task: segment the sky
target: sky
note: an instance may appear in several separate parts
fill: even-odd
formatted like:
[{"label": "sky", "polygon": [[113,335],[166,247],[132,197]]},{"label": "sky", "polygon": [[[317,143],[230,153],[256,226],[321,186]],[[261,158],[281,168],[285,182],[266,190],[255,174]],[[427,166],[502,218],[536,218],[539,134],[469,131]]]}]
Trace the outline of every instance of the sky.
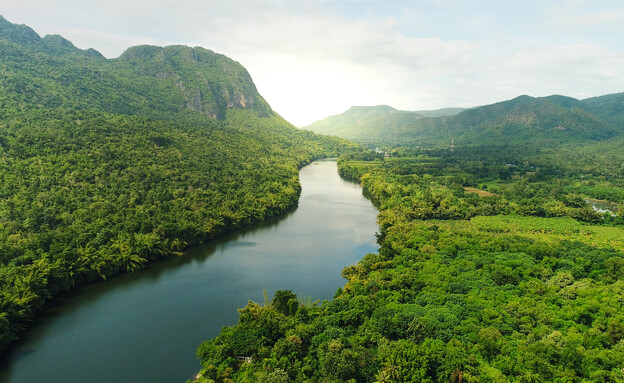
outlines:
[{"label": "sky", "polygon": [[471,107],[506,100],[524,94],[536,97],[560,94],[580,99],[624,91],[624,0],[525,0],[521,1],[491,0],[408,0],[387,1],[347,0],[1,0],[0,14],[13,23],[28,25],[41,35],[60,34],[82,49],[94,48],[109,58],[118,57],[128,47],[141,44],[200,46],[228,56],[246,67],[260,93],[279,114],[296,126],[304,126],[331,115],[340,114],[355,105],[389,105],[401,110],[429,110],[447,107]]}]

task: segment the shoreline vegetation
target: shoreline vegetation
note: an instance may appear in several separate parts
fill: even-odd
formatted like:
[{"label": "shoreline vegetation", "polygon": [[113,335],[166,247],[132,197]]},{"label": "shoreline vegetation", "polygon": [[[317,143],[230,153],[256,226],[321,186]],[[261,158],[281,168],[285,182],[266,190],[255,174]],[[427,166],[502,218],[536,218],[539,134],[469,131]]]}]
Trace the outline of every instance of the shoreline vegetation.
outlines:
[{"label": "shoreline vegetation", "polygon": [[203,48],[139,46],[130,48],[117,59],[106,59],[96,51],[79,49],[60,36],[41,37],[27,26],[12,24],[0,16],[0,72],[2,76],[0,87],[0,352],[6,348],[54,296],[79,284],[107,278],[118,273],[139,270],[149,261],[178,254],[182,249],[212,239],[224,233],[276,215],[296,205],[299,194],[298,167],[315,159],[361,148],[352,143],[299,130],[278,116],[258,93],[246,69],[233,60]]},{"label": "shoreline vegetation", "polygon": [[[338,161],[341,177],[360,180],[366,194],[379,208],[379,253],[366,255],[358,264],[346,267],[341,275],[347,280],[332,300],[311,306],[300,303],[290,290],[277,291],[272,301],[261,304],[251,302],[239,311],[239,324],[224,328],[218,337],[205,341],[197,351],[202,367],[198,382],[410,382],[508,382],[621,381],[624,361],[624,223],[622,217],[595,212],[582,198],[604,192],[606,183],[619,188],[623,178],[594,176],[588,181],[578,162],[568,162],[551,174],[515,168],[508,174],[492,156],[485,169],[479,169],[468,153],[446,153],[406,149],[399,158],[363,153],[342,156]],[[482,196],[466,191],[464,187],[491,191],[494,195]],[[250,357],[253,363],[236,363],[239,356]],[[545,161],[549,158],[531,157],[524,161]]]},{"label": "shoreline vegetation", "polygon": [[[624,364],[624,151],[623,93],[579,100],[563,96],[520,97],[490,105],[428,116],[416,116],[382,107],[359,107],[338,118],[347,125],[370,112],[381,117],[360,128],[360,142],[380,147],[377,154],[348,141],[297,129],[277,115],[259,94],[247,70],[233,60],[203,48],[136,46],[110,61],[93,49],[81,50],[60,36],[41,37],[29,27],[10,23],[0,16],[0,288],[0,352],[8,346],[54,296],[82,284],[141,269],[147,262],[178,254],[182,249],[279,214],[295,206],[300,194],[298,168],[314,159],[337,155],[340,176],[361,183],[366,196],[379,208],[378,252],[341,271],[346,281],[332,300],[316,304],[298,299],[290,290],[278,290],[272,300],[239,309],[239,322],[199,346],[201,383],[224,382],[619,382]],[[598,212],[587,203],[593,199],[616,202],[618,213]]]},{"label": "shoreline vegetation", "polygon": [[0,318],[0,350],[5,349],[53,297],[77,285],[107,278],[115,274],[140,270],[147,262],[180,254],[184,248],[217,238],[227,233],[280,214],[296,206],[300,190],[298,168],[317,158],[337,155],[339,150],[356,147],[341,141],[298,130],[279,118],[261,118],[244,111],[230,111],[225,122],[209,121],[182,125],[133,117],[85,112],[47,112],[43,120],[38,110],[13,114],[14,121],[35,120],[30,124],[10,124],[4,132],[8,136],[0,165],[2,181],[0,208],[5,218],[0,222],[0,279],[2,310]]}]

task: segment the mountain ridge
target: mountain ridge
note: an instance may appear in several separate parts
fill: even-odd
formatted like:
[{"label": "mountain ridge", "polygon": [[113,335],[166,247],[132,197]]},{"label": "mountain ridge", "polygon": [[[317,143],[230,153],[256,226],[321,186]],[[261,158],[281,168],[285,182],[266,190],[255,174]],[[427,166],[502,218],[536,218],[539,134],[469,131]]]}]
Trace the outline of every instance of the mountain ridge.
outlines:
[{"label": "mountain ridge", "polygon": [[[225,56],[204,48],[179,45],[161,47],[142,45],[128,48],[119,58],[107,59],[94,49],[81,50],[60,35],[48,35],[42,38],[29,26],[13,24],[0,16],[0,45],[5,57],[0,64],[6,76],[5,93],[13,96],[13,102],[49,107],[62,104],[71,109],[88,110],[94,109],[131,115],[153,115],[156,110],[163,116],[173,113],[188,111],[198,112],[219,120],[224,119],[227,110],[232,108],[253,110],[260,118],[275,115],[270,106],[259,93],[247,70],[237,62]],[[79,95],[70,100],[67,95],[72,93]],[[22,96],[16,99],[16,93]]]},{"label": "mountain ridge", "polygon": [[332,116],[309,125],[305,129],[311,130],[321,134],[332,134],[348,139],[357,138],[352,134],[353,127],[355,127],[368,136],[375,136],[377,132],[377,127],[381,120],[389,123],[388,119],[392,119],[391,124],[395,124],[394,119],[399,123],[406,123],[414,119],[424,118],[425,117],[414,112],[404,111],[399,110],[387,105],[378,105],[376,106],[353,106],[345,112],[339,115]]},{"label": "mountain ridge", "polygon": [[106,59],[103,55],[93,48],[83,49],[78,48],[71,42],[60,35],[56,34],[52,34],[41,37],[36,31],[24,24],[15,24],[10,22],[0,14],[0,37],[10,42],[18,45],[33,52],[41,52],[61,56],[70,54],[101,59]]},{"label": "mountain ridge", "polygon": [[[457,114],[432,117],[428,117],[418,113],[405,111],[403,115],[393,112],[386,113],[383,119],[378,117],[372,118],[366,117],[374,107],[367,111],[364,106],[358,109],[360,118],[355,122],[352,109],[341,114],[318,121],[305,128],[313,131],[331,134],[363,143],[378,144],[386,143],[390,144],[405,143],[435,147],[448,146],[452,138],[457,143],[471,146],[487,144],[498,145],[518,144],[527,145],[543,145],[550,146],[568,142],[605,140],[624,133],[624,94],[619,93],[585,100],[559,95],[543,97],[533,97],[526,95],[488,105],[460,110]],[[405,120],[404,114],[412,115],[412,120]]]},{"label": "mountain ridge", "polygon": [[149,46],[131,47],[117,59],[107,59],[91,50],[80,50],[59,34],[42,38],[26,25],[12,24],[0,18],[0,202],[0,352],[12,343],[50,299],[75,286],[143,268],[146,262],[177,255],[186,247],[209,241],[237,229],[282,214],[296,206],[301,189],[298,177],[299,168],[315,159],[339,155],[342,151],[362,149],[346,141],[297,129],[274,112],[258,92],[247,70],[234,60],[203,48],[182,46],[157,47]]}]

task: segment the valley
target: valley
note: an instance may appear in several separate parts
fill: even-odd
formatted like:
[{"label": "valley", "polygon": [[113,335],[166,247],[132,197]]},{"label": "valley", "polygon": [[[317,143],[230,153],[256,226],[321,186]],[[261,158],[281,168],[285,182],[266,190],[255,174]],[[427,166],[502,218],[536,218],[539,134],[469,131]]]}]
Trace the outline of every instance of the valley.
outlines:
[{"label": "valley", "polygon": [[304,128],[323,134],[335,135],[368,145],[413,146],[442,148],[450,146],[452,139],[457,146],[475,146],[552,147],[564,144],[583,144],[606,140],[621,135],[623,119],[621,111],[624,93],[619,93],[582,100],[557,95],[536,98],[525,95],[493,104],[466,109],[450,108],[437,113],[398,111],[388,106],[354,107],[343,113],[314,123]]},{"label": "valley", "polygon": [[[251,302],[240,313],[239,324],[223,330],[219,336],[206,342],[198,349],[203,368],[197,382],[270,381],[281,376],[296,381],[423,381],[440,382],[483,381],[618,381],[621,375],[623,330],[624,224],[621,216],[598,212],[583,199],[610,190],[612,200],[622,203],[622,177],[620,172],[621,154],[615,154],[615,169],[605,162],[593,164],[604,171],[590,176],[574,161],[547,165],[550,156],[491,151],[482,147],[474,150],[438,151],[402,148],[391,157],[370,153],[342,155],[338,162],[341,176],[361,182],[365,193],[379,209],[379,252],[368,254],[357,264],[344,268],[341,274],[347,281],[332,301],[310,308],[288,299],[288,310],[283,309],[286,299],[276,294],[272,302],[261,305]],[[262,361],[239,366],[233,358],[246,346],[244,353]],[[241,343],[241,339],[257,340]]]},{"label": "valley", "polygon": [[341,283],[340,270],[377,249],[374,235],[377,229],[375,208],[362,195],[361,186],[339,179],[335,161],[317,161],[302,168],[300,174],[302,190],[296,210],[235,232],[213,241],[185,250],[182,256],[151,263],[139,272],[122,274],[105,281],[82,286],[57,298],[16,344],[9,348],[0,368],[0,382],[6,383],[42,380],[61,383],[72,381],[110,382],[115,381],[183,382],[196,374],[199,366],[194,352],[204,337],[218,335],[224,325],[234,325],[238,319],[237,309],[246,305],[249,299],[262,302],[264,288],[271,297],[276,290],[287,288],[295,292],[301,301],[311,305],[316,300],[331,299]]},{"label": "valley", "polygon": [[524,95],[476,107],[407,111],[387,106],[357,106],[298,130],[272,109],[241,63],[202,47],[138,45],[126,49],[118,58],[107,58],[94,49],[80,49],[60,35],[39,36],[30,26],[13,24],[0,16],[0,341],[2,381],[179,381],[200,382],[621,382],[624,345],[624,92],[586,98]]},{"label": "valley", "polygon": [[6,348],[27,327],[50,299],[78,285],[142,269],[148,261],[179,256],[181,250],[289,211],[297,205],[300,192],[298,169],[313,160],[359,147],[342,140],[298,130],[274,113],[258,93],[246,70],[224,56],[199,48],[177,47],[161,48],[144,46],[130,49],[117,60],[106,60],[96,52],[80,50],[60,37],[40,38],[32,29],[0,19],[2,59],[0,65],[3,76],[0,88],[0,300],[0,349]]}]

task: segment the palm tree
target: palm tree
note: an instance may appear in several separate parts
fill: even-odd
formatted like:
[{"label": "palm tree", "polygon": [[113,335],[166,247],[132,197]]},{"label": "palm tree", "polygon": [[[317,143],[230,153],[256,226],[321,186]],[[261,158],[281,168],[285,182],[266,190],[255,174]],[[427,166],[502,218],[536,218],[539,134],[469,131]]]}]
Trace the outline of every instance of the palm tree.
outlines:
[{"label": "palm tree", "polygon": [[380,370],[375,376],[375,383],[387,383],[391,382],[391,378],[390,377],[387,373],[386,370]]},{"label": "palm tree", "polygon": [[384,369],[379,372],[379,373],[375,375],[376,381],[375,383],[386,383],[396,381],[401,377],[398,370],[395,366],[390,363],[386,361],[384,364]]},{"label": "palm tree", "polygon": [[118,253],[113,255],[114,259],[115,266],[120,267],[126,271],[131,272],[141,269],[147,261],[147,259],[141,257],[132,251],[131,246],[124,240],[117,239],[112,241],[110,248],[117,251]]}]

